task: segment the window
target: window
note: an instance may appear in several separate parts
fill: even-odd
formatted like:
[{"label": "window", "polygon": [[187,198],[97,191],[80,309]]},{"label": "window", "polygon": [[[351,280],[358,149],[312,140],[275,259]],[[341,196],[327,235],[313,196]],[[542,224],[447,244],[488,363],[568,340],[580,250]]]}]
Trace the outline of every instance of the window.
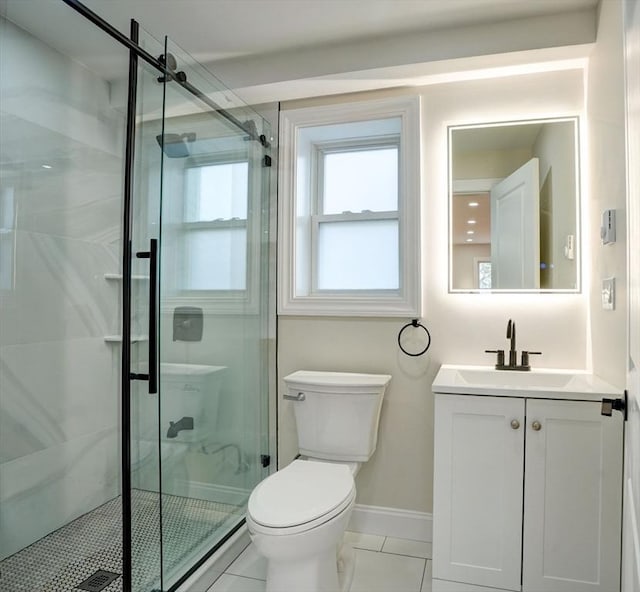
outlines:
[{"label": "window", "polygon": [[478,289],[491,289],[492,285],[492,267],[490,259],[479,259],[477,258],[474,260],[475,264],[475,284]]},{"label": "window", "polygon": [[366,316],[402,316],[419,314],[419,153],[418,101],[404,99],[283,111],[281,142],[284,174],[280,213],[280,273],[279,310],[281,314],[320,314]]},{"label": "window", "polygon": [[249,166],[247,160],[225,162],[216,162],[187,168],[185,181],[184,242],[184,261],[182,288],[186,290],[245,290],[247,285],[247,242],[248,178]]},{"label": "window", "polygon": [[352,142],[340,147],[318,146],[316,153],[316,166],[318,174],[317,193],[312,221],[312,246],[315,250],[312,256],[313,292],[337,290],[397,290],[399,286],[398,217],[398,167],[399,143],[396,139],[388,142],[359,145]]},{"label": "window", "polygon": [[239,149],[223,137],[213,140],[201,140],[202,153],[180,161],[173,161],[166,165],[163,174],[163,190],[165,197],[162,203],[162,255],[163,301],[169,311],[178,306],[197,306],[211,313],[229,314],[257,312],[259,304],[261,237],[261,193],[263,169],[260,159],[261,149],[254,153],[249,145]]}]

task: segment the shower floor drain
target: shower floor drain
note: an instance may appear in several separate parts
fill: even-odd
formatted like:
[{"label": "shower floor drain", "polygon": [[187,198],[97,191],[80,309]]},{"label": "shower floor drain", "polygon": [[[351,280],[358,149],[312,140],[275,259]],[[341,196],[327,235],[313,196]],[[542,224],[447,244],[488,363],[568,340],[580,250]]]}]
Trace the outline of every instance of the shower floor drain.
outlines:
[{"label": "shower floor drain", "polygon": [[88,578],[76,586],[76,588],[90,592],[100,592],[112,582],[118,578],[120,574],[103,570],[98,570]]}]

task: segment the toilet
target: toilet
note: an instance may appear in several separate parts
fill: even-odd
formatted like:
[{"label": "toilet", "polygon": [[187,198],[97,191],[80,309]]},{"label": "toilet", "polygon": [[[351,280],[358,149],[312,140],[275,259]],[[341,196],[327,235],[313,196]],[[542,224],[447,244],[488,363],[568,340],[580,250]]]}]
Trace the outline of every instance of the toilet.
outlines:
[{"label": "toilet", "polygon": [[289,465],[266,478],[256,486],[249,498],[246,521],[251,539],[259,553],[267,559],[266,592],[344,592],[349,589],[353,573],[353,551],[342,539],[355,503],[356,493],[354,478],[363,462],[369,460],[376,448],[380,414],[383,397],[391,375],[309,371],[298,371],[283,378],[287,388],[285,398],[293,401],[300,456]]},{"label": "toilet", "polygon": [[[226,367],[222,366],[161,362],[160,367],[160,416],[158,421],[158,398],[143,395],[135,401],[140,419],[137,432],[131,441],[132,480],[136,488],[157,492],[159,485],[158,463],[161,462],[163,493],[185,496],[189,495],[188,487],[190,481],[185,460],[188,452],[199,450],[201,446],[210,442],[215,432],[223,382],[226,374]],[[170,434],[171,422],[178,422],[182,417],[193,418],[193,427]]]}]

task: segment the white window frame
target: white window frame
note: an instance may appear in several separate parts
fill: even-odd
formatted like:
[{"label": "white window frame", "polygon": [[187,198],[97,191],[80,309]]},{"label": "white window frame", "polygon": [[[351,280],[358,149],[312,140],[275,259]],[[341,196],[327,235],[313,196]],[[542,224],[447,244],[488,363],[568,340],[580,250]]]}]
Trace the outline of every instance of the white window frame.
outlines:
[{"label": "white window frame", "polygon": [[[385,316],[392,317],[421,316],[420,229],[420,97],[414,96],[285,110],[281,111],[280,140],[278,255],[278,313],[282,315],[343,316]],[[296,189],[302,180],[298,173],[299,147],[299,133],[306,128],[387,119],[400,118],[400,139],[378,134],[368,138],[359,136],[348,145],[355,147],[380,146],[398,141],[399,149],[398,187],[399,265],[399,290],[316,290],[313,278],[315,273],[314,247],[301,248],[297,233],[301,225],[317,225],[319,218],[311,215],[315,210],[318,191],[311,188],[301,204]],[[318,148],[338,146],[341,138],[330,138],[323,142],[316,142],[311,145]],[[388,218],[392,213],[374,212],[368,215],[371,219]],[[314,158],[313,149],[303,155],[310,161]],[[338,215],[346,218],[362,216],[356,213]],[[312,186],[317,186],[318,178],[311,180]],[[317,168],[310,165],[317,177]],[[309,274],[307,278],[300,278],[304,274]]]}]

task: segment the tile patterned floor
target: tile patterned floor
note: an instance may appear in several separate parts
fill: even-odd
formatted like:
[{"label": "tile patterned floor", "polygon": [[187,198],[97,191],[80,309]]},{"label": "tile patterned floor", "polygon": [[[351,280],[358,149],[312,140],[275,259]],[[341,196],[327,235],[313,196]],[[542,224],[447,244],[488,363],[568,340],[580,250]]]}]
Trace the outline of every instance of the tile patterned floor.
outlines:
[{"label": "tile patterned floor", "polygon": [[[0,592],[69,592],[99,569],[117,573],[122,571],[122,535],[121,502],[119,496],[73,521],[0,562]],[[162,502],[163,535],[164,539],[163,558],[165,573],[176,567],[199,545],[212,536],[221,525],[230,520],[234,522],[243,511],[242,507],[174,496],[164,495]],[[137,568],[133,575],[134,590],[153,590],[157,585],[156,576],[160,570],[160,529],[157,493],[137,490],[132,495],[133,530],[132,559]],[[121,592],[123,581],[119,578],[104,588],[104,592]]]},{"label": "tile patterned floor", "polygon": [[[347,539],[355,548],[356,560],[354,577],[350,592],[431,592],[431,543],[373,535],[347,532]],[[258,554],[251,544],[230,566],[207,592],[265,592],[266,561]]]}]

